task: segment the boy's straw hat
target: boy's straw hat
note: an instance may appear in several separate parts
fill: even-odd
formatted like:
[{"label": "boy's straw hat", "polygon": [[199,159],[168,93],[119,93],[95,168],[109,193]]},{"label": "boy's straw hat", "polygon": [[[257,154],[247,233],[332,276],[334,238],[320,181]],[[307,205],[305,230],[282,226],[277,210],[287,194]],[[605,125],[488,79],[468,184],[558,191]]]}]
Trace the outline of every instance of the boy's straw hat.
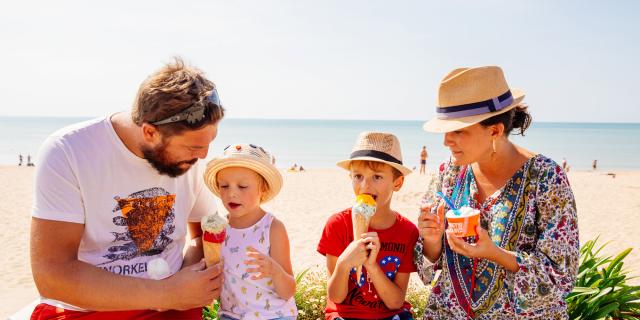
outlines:
[{"label": "boy's straw hat", "polygon": [[276,196],[279,192],[282,186],[282,176],[276,167],[271,162],[271,156],[261,147],[251,144],[234,144],[226,147],[222,157],[216,157],[208,163],[204,175],[204,179],[207,186],[216,196],[220,197],[220,192],[216,180],[216,176],[219,171],[225,168],[232,167],[241,167],[250,169],[261,175],[268,184],[268,188],[262,202],[267,202]]},{"label": "boy's straw hat", "polygon": [[519,105],[525,95],[521,90],[509,88],[501,68],[497,66],[487,66],[471,68],[457,68],[444,77],[440,84],[438,93],[437,116],[424,124],[422,129],[432,132],[451,132],[480,122],[493,116],[504,113]]},{"label": "boy's straw hat", "polygon": [[341,161],[337,163],[338,166],[350,171],[350,163],[355,160],[360,160],[381,162],[391,166],[399,171],[406,176],[413,171],[403,165],[400,144],[396,136],[390,133],[372,132],[362,132],[357,139],[351,154],[350,159]]}]

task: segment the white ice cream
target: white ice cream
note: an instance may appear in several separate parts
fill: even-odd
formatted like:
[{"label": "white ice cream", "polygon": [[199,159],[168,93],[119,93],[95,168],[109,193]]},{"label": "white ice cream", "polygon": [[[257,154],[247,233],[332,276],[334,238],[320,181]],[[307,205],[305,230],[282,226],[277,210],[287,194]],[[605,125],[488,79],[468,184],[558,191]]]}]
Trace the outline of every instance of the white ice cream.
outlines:
[{"label": "white ice cream", "polygon": [[461,215],[456,215],[456,213],[452,210],[448,210],[446,214],[447,219],[448,218],[458,218],[469,217],[480,213],[480,211],[476,209],[466,206],[464,206],[460,208],[459,207],[458,211]]}]

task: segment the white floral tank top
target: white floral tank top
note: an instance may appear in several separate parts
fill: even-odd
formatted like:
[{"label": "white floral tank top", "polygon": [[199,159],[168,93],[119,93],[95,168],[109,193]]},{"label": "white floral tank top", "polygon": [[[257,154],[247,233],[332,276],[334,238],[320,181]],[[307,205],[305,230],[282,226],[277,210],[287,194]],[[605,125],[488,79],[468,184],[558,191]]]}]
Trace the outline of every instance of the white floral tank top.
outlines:
[{"label": "white floral tank top", "polygon": [[297,309],[293,297],[287,300],[283,300],[277,295],[272,279],[268,278],[253,280],[245,270],[251,266],[244,265],[244,261],[248,259],[246,248],[250,246],[268,256],[270,252],[270,228],[274,218],[272,214],[267,212],[262,219],[252,226],[244,229],[226,228],[227,235],[222,248],[222,256],[224,260],[224,282],[220,300],[221,306],[219,313],[238,319],[276,319],[282,317],[297,317]]}]

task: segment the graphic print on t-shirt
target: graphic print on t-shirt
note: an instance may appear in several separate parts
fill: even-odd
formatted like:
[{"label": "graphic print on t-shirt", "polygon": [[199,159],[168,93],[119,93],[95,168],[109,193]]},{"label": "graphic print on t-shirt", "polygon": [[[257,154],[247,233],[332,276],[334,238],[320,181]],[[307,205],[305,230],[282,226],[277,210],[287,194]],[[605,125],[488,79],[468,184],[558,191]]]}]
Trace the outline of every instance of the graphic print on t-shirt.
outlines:
[{"label": "graphic print on t-shirt", "polygon": [[110,260],[104,263],[105,264],[120,260],[130,260],[139,256],[151,256],[160,254],[173,240],[168,236],[175,231],[174,219],[175,215],[173,206],[175,202],[175,195],[171,194],[162,188],[150,188],[132,194],[124,198],[117,196],[113,198],[117,204],[113,211],[119,214],[111,220],[115,225],[126,227],[125,232],[111,232],[114,236],[114,243],[127,242],[113,246],[108,249],[109,254],[102,256]]},{"label": "graphic print on t-shirt", "polygon": [[[344,303],[352,305],[362,305],[374,309],[383,308],[383,303],[377,295],[377,292],[374,286],[367,280],[366,269],[361,276],[360,285],[355,281],[356,275],[355,267],[350,271],[349,278],[349,287],[350,289]],[[394,281],[396,275],[398,271],[401,261],[399,257],[392,255],[388,255],[380,259],[378,263],[389,280]]]}]

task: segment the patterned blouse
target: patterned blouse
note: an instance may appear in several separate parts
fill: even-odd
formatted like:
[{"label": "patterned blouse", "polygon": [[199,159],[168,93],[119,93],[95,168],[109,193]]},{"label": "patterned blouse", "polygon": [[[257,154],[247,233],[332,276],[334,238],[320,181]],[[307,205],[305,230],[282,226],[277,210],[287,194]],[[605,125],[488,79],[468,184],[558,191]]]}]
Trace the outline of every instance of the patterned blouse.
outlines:
[{"label": "patterned blouse", "polygon": [[[527,161],[511,178],[502,189],[497,191],[482,203],[478,201],[478,190],[471,166],[455,166],[450,163],[441,165],[434,188],[443,192],[455,202],[456,206],[467,205],[481,210],[481,226],[487,230],[492,240],[497,246],[516,253],[519,270],[514,273],[489,260],[475,259],[475,283],[473,293],[470,294],[474,260],[458,254],[451,250],[443,236],[443,253],[432,266],[424,256],[417,264],[419,273],[424,283],[433,285],[425,310],[424,319],[567,319],[565,296],[572,291],[579,263],[579,251],[578,228],[574,197],[565,173],[553,160],[541,155],[536,155]],[[421,238],[418,247],[423,243]],[[475,239],[465,239],[470,242]]]}]

